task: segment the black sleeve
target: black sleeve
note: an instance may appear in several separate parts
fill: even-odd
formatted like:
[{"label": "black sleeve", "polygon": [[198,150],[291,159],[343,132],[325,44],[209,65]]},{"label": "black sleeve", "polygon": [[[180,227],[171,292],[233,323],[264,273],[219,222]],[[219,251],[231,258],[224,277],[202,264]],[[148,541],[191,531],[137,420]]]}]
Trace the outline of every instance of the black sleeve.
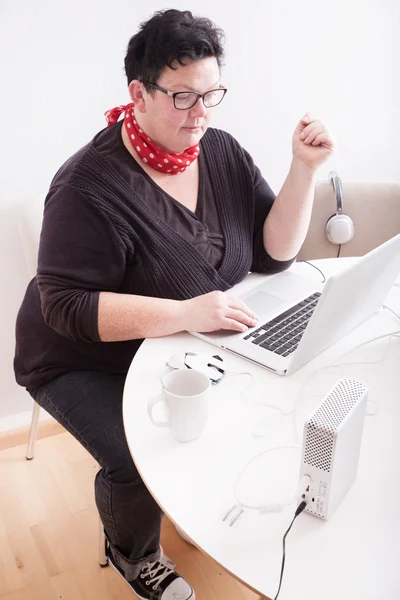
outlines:
[{"label": "black sleeve", "polygon": [[85,194],[71,185],[64,184],[50,190],[45,203],[44,215],[39,248],[37,282],[41,300],[42,313],[46,324],[62,335],[74,341],[96,342],[100,341],[98,330],[98,304],[100,291],[117,291],[125,272],[125,252],[119,237],[109,219],[86,198]]},{"label": "black sleeve", "polygon": [[264,222],[268,215],[274,202],[276,197],[274,193],[256,165],[248,152],[244,150],[245,155],[250,169],[253,175],[255,198],[255,206],[253,236],[253,258],[251,271],[255,272],[272,274],[277,273],[286,269],[294,262],[295,258],[285,261],[278,261],[271,257],[265,250],[263,240],[263,228]]}]

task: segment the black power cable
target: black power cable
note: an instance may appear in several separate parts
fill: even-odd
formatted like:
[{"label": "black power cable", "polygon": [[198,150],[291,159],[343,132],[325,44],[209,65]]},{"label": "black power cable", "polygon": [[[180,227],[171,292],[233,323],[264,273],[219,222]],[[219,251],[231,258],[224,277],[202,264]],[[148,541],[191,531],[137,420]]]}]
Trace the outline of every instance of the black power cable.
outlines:
[{"label": "black power cable", "polygon": [[294,516],[290,525],[285,533],[283,537],[283,552],[281,569],[279,585],[278,590],[274,599],[275,600],[278,598],[281,588],[284,570],[285,562],[285,541],[288,534],[291,529],[294,522],[299,515],[303,512],[306,507],[307,503],[303,500],[299,505],[296,510]]}]

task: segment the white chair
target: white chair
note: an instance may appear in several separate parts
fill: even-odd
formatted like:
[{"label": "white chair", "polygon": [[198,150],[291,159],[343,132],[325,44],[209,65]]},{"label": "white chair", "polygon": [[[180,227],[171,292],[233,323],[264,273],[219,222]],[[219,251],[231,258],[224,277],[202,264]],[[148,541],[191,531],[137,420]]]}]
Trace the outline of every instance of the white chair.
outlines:
[{"label": "white chair", "polygon": [[[30,279],[36,276],[38,252],[44,205],[44,196],[38,196],[22,204],[18,220],[19,232],[22,244],[28,272]],[[34,456],[34,452],[40,408],[38,404],[34,402],[32,417],[27,447],[26,459],[31,460]],[[99,563],[101,567],[107,566],[106,549],[106,540],[101,520],[99,518]]]}]

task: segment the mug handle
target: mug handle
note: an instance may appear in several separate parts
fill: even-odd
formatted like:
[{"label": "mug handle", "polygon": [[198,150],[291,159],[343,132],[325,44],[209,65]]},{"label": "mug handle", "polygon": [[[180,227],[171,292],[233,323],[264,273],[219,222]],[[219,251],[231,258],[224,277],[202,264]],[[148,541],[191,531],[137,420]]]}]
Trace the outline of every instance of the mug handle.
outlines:
[{"label": "mug handle", "polygon": [[161,393],[150,400],[147,407],[148,413],[151,421],[154,425],[162,427],[168,427],[170,426],[170,422],[169,418],[165,421],[156,421],[153,416],[152,412],[153,406],[159,402],[163,401],[165,402],[164,394],[162,393]]}]

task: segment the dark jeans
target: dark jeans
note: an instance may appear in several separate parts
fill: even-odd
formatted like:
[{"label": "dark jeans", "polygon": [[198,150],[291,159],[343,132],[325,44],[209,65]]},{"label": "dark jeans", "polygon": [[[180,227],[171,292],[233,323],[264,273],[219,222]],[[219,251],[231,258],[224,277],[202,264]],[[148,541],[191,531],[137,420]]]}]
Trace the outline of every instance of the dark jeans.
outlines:
[{"label": "dark jeans", "polygon": [[122,397],[125,380],[125,376],[92,371],[75,371],[62,376],[38,388],[28,390],[36,402],[47,411],[71,433],[88,451],[97,461],[101,467],[95,478],[95,497],[97,506],[114,559],[124,572],[128,580],[134,579],[147,561],[156,559],[159,555],[160,529],[162,512],[148,491],[140,477],[130,454],[125,437],[122,418]]}]

